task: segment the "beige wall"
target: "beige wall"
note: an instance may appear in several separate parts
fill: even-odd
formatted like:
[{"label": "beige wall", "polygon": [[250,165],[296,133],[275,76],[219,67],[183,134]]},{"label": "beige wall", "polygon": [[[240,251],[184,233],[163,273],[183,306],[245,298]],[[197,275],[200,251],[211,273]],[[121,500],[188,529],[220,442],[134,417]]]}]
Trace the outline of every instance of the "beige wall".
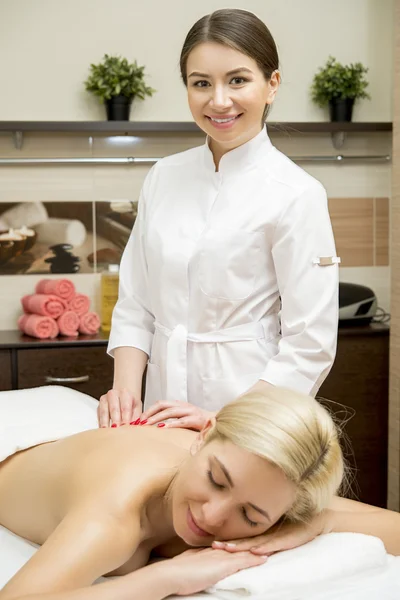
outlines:
[{"label": "beige wall", "polygon": [[357,120],[391,120],[392,9],[394,0],[230,0],[226,2],[219,0],[111,0],[0,0],[0,120],[95,120],[104,118],[103,107],[85,91],[82,83],[86,77],[90,63],[99,61],[105,53],[119,53],[146,65],[149,83],[159,91],[154,97],[136,105],[132,116],[133,120],[190,120],[190,115],[186,104],[184,89],[179,80],[178,63],[180,50],[186,33],[195,20],[216,9],[228,6],[245,8],[258,14],[269,26],[279,48],[283,79],[283,84],[271,118],[278,121],[298,121],[321,120],[326,113],[311,104],[309,97],[309,86],[314,73],[330,54],[345,62],[361,61],[370,68],[370,89],[373,99],[356,107],[355,116]]},{"label": "beige wall", "polygon": [[[131,116],[132,120],[191,120],[177,66],[180,49],[186,32],[195,20],[208,12],[225,6],[244,7],[257,13],[270,27],[279,47],[283,83],[271,115],[271,121],[318,121],[327,119],[327,113],[312,105],[309,96],[309,87],[314,73],[330,54],[344,62],[361,61],[369,67],[371,101],[363,101],[355,109],[354,120],[387,121],[392,120],[391,87],[393,0],[259,0],[234,1],[204,0],[196,3],[190,0],[112,0],[0,0],[0,120],[95,120],[104,118],[103,107],[84,90],[83,83],[90,63],[99,61],[105,52],[123,54],[146,65],[150,84],[159,91],[154,97],[136,105]],[[340,199],[351,198],[355,228],[360,217],[364,224],[360,261],[343,263],[340,271],[341,280],[365,284],[373,288],[382,307],[389,311],[389,267],[376,260],[376,217],[377,199],[390,198],[390,164],[333,165],[309,163],[303,166],[324,184],[330,198],[340,200],[331,204],[334,218],[341,219]],[[0,202],[51,201],[91,201],[121,199],[136,200],[147,167],[0,167]],[[14,149],[11,134],[0,134],[0,156],[164,156],[203,142],[200,136],[152,136],[148,138],[112,138],[50,134],[26,134],[22,150]],[[18,297],[32,291],[37,278],[33,276],[0,276],[0,329],[13,329],[19,312]],[[335,154],[329,134],[316,135],[274,135],[273,142],[288,155],[311,154]],[[340,152],[358,154],[386,154],[391,152],[391,134],[350,134]],[[78,289],[88,292],[98,308],[98,275],[74,275]],[[350,239],[346,245],[348,257],[352,251]]]}]

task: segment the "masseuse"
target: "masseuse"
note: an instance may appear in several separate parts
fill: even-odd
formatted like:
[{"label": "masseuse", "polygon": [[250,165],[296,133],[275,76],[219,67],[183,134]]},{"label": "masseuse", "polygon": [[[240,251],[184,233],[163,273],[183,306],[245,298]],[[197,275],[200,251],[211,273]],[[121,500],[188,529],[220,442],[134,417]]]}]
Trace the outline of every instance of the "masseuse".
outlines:
[{"label": "masseuse", "polygon": [[113,388],[99,400],[99,423],[104,426],[130,422],[141,416],[142,377],[147,364],[144,420],[163,426],[165,419],[174,418],[167,425],[201,429],[210,414],[249,389],[270,385],[287,387],[314,396],[332,366],[336,349],[338,310],[338,265],[324,186],[292,162],[272,145],[264,122],[280,85],[279,62],[275,43],[266,25],[249,11],[224,8],[202,18],[188,31],[179,62],[194,122],[208,135],[204,145],[157,161],[145,179],[139,202],[138,216],[121,262],[119,299],[115,308],[108,350],[115,360]]}]

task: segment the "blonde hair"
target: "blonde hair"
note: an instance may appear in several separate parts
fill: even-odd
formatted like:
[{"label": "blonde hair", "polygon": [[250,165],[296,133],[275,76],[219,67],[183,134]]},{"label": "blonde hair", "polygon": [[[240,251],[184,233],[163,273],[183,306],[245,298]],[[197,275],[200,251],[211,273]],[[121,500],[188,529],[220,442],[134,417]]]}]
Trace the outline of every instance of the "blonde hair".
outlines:
[{"label": "blonde hair", "polygon": [[237,446],[265,459],[282,470],[287,478],[296,485],[297,491],[294,503],[284,517],[292,521],[307,521],[328,506],[334,495],[338,492],[344,477],[344,461],[339,441],[339,430],[327,410],[314,398],[282,388],[272,386],[261,392],[248,393],[226,405],[217,413],[215,425],[205,438],[206,443],[216,439],[229,441]]}]

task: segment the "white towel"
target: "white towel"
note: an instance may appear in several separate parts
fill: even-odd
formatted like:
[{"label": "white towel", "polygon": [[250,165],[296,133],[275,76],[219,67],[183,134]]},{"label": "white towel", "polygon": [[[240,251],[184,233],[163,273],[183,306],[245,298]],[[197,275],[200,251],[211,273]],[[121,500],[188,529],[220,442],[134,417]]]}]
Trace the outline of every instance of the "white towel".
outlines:
[{"label": "white towel", "polygon": [[18,204],[12,207],[1,214],[1,221],[0,228],[4,229],[14,228],[14,229],[22,227],[22,226],[31,227],[48,220],[48,213],[43,203],[39,202],[27,202]]},{"label": "white towel", "polygon": [[388,566],[388,556],[381,540],[372,536],[350,533],[333,533],[322,535],[300,547],[272,555],[264,565],[241,571],[221,581],[208,591],[218,593],[219,597],[231,600],[243,597],[264,598],[271,600],[299,600],[311,598],[318,587],[330,588],[338,582],[342,585],[345,580],[349,581],[362,572],[370,574],[375,571],[376,575]]},{"label": "white towel", "polygon": [[46,221],[35,226],[35,230],[38,236],[38,241],[49,246],[62,243],[69,244],[75,247],[79,247],[85,242],[87,235],[86,229],[83,223],[76,219],[50,218]]},{"label": "white towel", "polygon": [[97,400],[85,394],[63,386],[44,386],[35,388],[0,392],[0,462],[16,452],[43,443],[56,440],[83,431],[97,428]]}]

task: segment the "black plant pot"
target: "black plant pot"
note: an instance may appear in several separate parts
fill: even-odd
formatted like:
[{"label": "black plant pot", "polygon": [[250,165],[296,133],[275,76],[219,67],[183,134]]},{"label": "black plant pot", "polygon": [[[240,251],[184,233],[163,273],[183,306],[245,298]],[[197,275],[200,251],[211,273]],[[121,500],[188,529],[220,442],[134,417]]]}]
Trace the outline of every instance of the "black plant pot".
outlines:
[{"label": "black plant pot", "polygon": [[107,117],[108,121],[129,121],[130,116],[130,112],[133,98],[128,98],[122,95],[114,96],[110,99],[105,101]]},{"label": "black plant pot", "polygon": [[330,120],[333,122],[350,122],[352,119],[352,114],[354,103],[354,98],[341,98],[335,99],[329,101]]}]

